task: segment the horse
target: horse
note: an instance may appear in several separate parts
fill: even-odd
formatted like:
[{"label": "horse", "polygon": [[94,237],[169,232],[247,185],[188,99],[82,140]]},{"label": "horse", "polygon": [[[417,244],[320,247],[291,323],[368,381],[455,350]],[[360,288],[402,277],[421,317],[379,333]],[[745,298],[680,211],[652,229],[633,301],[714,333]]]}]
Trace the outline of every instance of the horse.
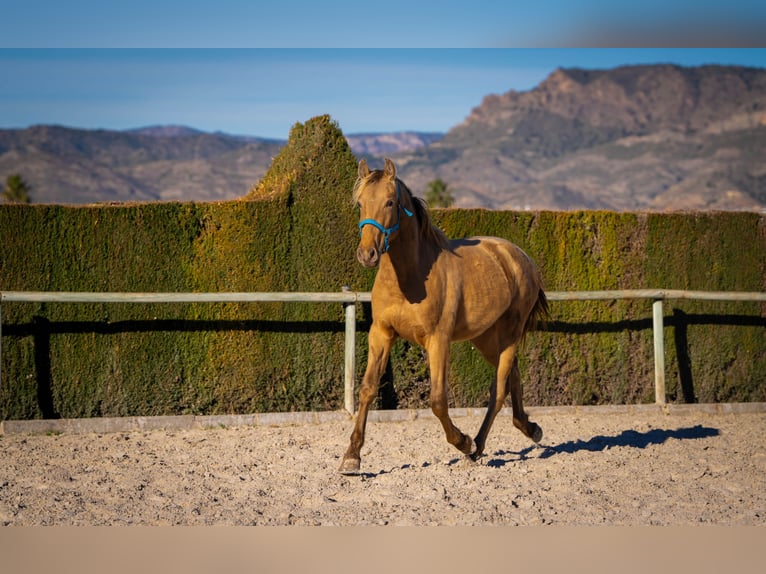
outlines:
[{"label": "horse", "polygon": [[[534,263],[519,247],[498,237],[473,237],[451,240],[434,225],[425,202],[414,196],[397,174],[395,164],[386,157],[383,170],[371,171],[363,158],[358,165],[358,176],[352,196],[360,212],[360,238],[356,255],[361,266],[378,269],[371,294],[372,322],[369,334],[368,362],[359,393],[359,406],[349,445],[338,472],[349,475],[359,474],[369,408],[377,395],[380,380],[386,368],[392,346],[399,336],[426,349],[430,374],[430,408],[442,425],[448,442],[474,461],[482,456],[493,421],[511,393],[514,426],[537,444],[542,438],[542,429],[528,418],[523,406],[517,350],[526,333],[534,328],[539,318],[549,313],[540,275]],[[469,340],[496,370],[483,423],[474,440],[453,425],[448,412],[447,383],[450,342]]]}]

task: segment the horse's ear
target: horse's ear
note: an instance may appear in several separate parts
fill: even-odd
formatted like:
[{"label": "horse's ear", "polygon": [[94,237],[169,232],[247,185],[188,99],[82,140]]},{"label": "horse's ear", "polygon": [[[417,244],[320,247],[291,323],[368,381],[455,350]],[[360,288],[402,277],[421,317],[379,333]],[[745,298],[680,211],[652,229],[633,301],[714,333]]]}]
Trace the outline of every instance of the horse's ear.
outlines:
[{"label": "horse's ear", "polygon": [[358,174],[359,178],[365,178],[368,176],[370,172],[369,168],[365,159],[363,159],[359,162],[358,169]]},{"label": "horse's ear", "polygon": [[396,169],[395,165],[391,159],[385,157],[385,163],[384,172],[387,177],[393,181],[396,177]]}]

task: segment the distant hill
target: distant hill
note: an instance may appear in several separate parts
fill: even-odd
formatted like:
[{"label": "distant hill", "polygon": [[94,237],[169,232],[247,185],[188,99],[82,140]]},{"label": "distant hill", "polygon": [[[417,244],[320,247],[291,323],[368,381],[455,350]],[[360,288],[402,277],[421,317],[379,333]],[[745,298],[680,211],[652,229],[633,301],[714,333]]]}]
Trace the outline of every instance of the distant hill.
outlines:
[{"label": "distant hill", "polygon": [[689,68],[667,65],[623,67],[604,71],[558,69],[533,90],[489,96],[441,140],[425,148],[396,156],[402,174],[414,190],[423,190],[435,177],[445,180],[456,199],[456,206],[513,209],[553,209],[598,208],[621,210],[712,209],[765,209],[766,201],[766,69],[716,66]]},{"label": "distant hill", "polygon": [[[76,203],[169,200],[224,200],[243,196],[262,178],[285,141],[219,133],[208,133],[183,126],[151,126],[124,131],[86,130],[58,126],[43,125],[17,130],[0,130],[0,176],[3,182],[11,173],[20,173],[31,188],[32,201],[38,203]],[[405,132],[398,134],[374,134],[352,135],[347,138],[356,153],[385,153],[415,149],[437,139],[442,134],[421,134]]]},{"label": "distant hill", "polygon": [[144,135],[158,137],[194,136],[203,134],[205,132],[190,127],[179,125],[156,125],[152,126],[148,126],[126,130],[127,133],[139,135]]},{"label": "distant hill", "polygon": [[359,157],[366,155],[371,156],[384,156],[388,154],[392,154],[411,151],[425,147],[444,138],[444,133],[402,132],[395,133],[373,134],[348,134],[346,138],[354,154]]},{"label": "distant hill", "polygon": [[206,200],[226,199],[242,195],[262,177],[282,143],[266,140],[243,140],[236,137],[174,128],[174,132],[163,135],[158,128],[134,131],[81,130],[57,126],[37,126],[22,130],[0,130],[0,174],[21,173],[30,186],[32,202],[51,203],[83,203],[109,201]]}]

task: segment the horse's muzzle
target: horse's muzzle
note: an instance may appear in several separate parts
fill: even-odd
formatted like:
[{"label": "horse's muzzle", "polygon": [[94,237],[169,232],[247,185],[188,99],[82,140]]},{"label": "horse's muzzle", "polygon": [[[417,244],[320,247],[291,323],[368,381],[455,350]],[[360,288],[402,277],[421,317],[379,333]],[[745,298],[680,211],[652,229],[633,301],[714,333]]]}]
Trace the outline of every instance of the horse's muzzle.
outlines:
[{"label": "horse's muzzle", "polygon": [[380,260],[380,250],[376,247],[372,246],[368,247],[364,247],[360,246],[357,250],[357,259],[364,267],[373,268],[377,266]]}]

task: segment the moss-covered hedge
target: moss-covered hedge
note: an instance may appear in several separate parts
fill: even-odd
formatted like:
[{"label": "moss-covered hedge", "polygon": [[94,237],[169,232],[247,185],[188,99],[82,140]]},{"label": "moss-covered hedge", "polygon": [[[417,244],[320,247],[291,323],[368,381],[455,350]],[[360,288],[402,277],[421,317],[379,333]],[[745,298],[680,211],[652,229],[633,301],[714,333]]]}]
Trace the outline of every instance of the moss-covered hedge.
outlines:
[{"label": "moss-covered hedge", "polygon": [[[375,275],[356,264],[357,216],[349,200],[357,165],[338,127],[326,115],[296,126],[262,182],[244,200],[218,203],[163,203],[75,207],[44,205],[0,205],[0,290],[85,291],[339,291],[343,285],[369,291]],[[1,418],[67,417],[341,409],[343,402],[343,309],[335,304],[7,304],[3,304]],[[647,287],[763,291],[766,277],[766,217],[751,213],[672,214],[626,214],[606,212],[494,212],[483,210],[439,210],[433,216],[451,237],[486,233],[508,238],[522,246],[540,265],[548,291]],[[526,399],[531,404],[582,404],[652,402],[653,374],[650,301],[627,302],[551,303],[552,316],[543,330],[530,336],[521,357]],[[669,400],[678,401],[766,401],[766,309],[757,304],[674,302],[666,304],[666,340]],[[400,341],[380,395],[381,407],[426,406],[429,385],[422,349]],[[483,405],[492,373],[468,343],[454,345],[451,380],[453,405]],[[359,307],[358,379],[365,367],[369,306]]]}]

